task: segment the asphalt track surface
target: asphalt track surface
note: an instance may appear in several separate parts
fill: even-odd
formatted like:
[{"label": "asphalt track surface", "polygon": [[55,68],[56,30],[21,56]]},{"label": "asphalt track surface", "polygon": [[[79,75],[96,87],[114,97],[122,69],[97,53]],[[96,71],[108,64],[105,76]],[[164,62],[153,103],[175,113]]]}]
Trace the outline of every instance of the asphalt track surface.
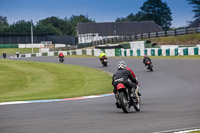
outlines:
[{"label": "asphalt track surface", "polygon": [[[142,63],[142,59],[124,58],[109,58],[108,67],[102,67],[102,66],[97,58],[66,58],[65,64],[81,65],[104,70],[113,73],[115,72],[118,61],[124,60],[128,66],[134,70],[140,82],[140,91],[142,94],[141,112],[135,112],[133,108],[131,113],[125,114],[121,109],[117,109],[114,104],[115,102],[114,96],[110,96],[99,98],[69,101],[42,103],[35,103],[12,105],[6,105],[0,106],[0,133],[143,133],[160,132],[160,133],[176,131],[175,129],[191,128],[196,127],[200,127],[200,60],[168,59],[153,59],[154,71],[152,72],[147,71]],[[32,58],[16,59],[19,60],[35,61],[46,62],[53,62],[58,63],[57,57],[36,57]]]}]

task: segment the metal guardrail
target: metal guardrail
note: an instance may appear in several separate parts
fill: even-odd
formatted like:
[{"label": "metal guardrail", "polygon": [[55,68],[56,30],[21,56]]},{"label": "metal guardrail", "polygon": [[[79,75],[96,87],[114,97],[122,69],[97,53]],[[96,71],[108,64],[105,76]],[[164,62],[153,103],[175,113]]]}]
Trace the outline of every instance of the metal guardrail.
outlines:
[{"label": "metal guardrail", "polygon": [[110,38],[94,41],[91,42],[93,46],[104,44],[111,43],[119,43],[125,41],[130,42],[128,41],[142,40],[140,39],[154,38],[170,36],[176,36],[185,35],[189,34],[200,33],[200,27],[196,27],[198,28],[189,28],[174,30],[168,31],[164,31],[148,33],[139,34],[131,36],[120,36],[112,38]]}]

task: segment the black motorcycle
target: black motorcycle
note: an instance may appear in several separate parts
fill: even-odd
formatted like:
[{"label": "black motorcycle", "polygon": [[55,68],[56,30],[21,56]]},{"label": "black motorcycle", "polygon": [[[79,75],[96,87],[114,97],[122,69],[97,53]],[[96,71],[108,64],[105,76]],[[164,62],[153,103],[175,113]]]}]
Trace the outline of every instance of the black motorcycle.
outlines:
[{"label": "black motorcycle", "polygon": [[139,97],[137,90],[139,89],[135,89],[135,93],[134,91],[135,96],[130,96],[133,95],[127,87],[125,87],[125,85],[121,83],[120,82],[117,86],[117,92],[115,96],[116,98],[117,103],[119,103],[119,104],[118,108],[122,108],[123,112],[125,113],[129,113],[130,111],[130,107],[133,106],[136,111],[140,111],[140,95]]},{"label": "black motorcycle", "polygon": [[153,71],[153,66],[151,62],[149,61],[148,60],[147,64],[146,68],[147,66],[147,70]]},{"label": "black motorcycle", "polygon": [[60,64],[61,63],[65,62],[64,61],[64,57],[59,57]]},{"label": "black motorcycle", "polygon": [[108,63],[107,59],[104,55],[101,59],[101,64],[102,62],[103,67],[107,67],[107,63]]}]

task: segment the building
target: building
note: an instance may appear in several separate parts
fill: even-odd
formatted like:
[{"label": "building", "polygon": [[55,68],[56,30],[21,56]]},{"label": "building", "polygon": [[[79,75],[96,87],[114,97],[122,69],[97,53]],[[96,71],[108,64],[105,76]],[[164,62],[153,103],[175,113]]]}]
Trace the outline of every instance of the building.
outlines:
[{"label": "building", "polygon": [[118,36],[130,36],[145,33],[155,32],[162,31],[162,28],[157,25],[154,21],[133,21],[131,22],[112,22],[94,23],[78,23],[77,27],[78,43],[89,43],[93,41],[100,40],[107,38],[110,38]]},{"label": "building", "polygon": [[198,18],[192,22],[188,27],[189,28],[193,28],[200,27],[200,18]]}]

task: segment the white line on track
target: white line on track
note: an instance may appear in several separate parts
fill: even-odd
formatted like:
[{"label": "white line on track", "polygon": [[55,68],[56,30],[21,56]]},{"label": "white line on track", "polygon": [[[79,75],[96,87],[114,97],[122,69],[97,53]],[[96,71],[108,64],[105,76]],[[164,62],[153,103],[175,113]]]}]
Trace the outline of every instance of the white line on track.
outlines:
[{"label": "white line on track", "polygon": [[96,98],[108,96],[114,95],[111,93],[110,94],[96,95],[86,96],[80,97],[70,98],[58,99],[44,100],[39,100],[25,101],[20,101],[8,102],[4,102],[0,103],[0,105],[4,105],[19,104],[31,103],[35,103],[50,102],[60,101],[75,100],[80,100],[85,99]]},{"label": "white line on track", "polygon": [[[152,132],[152,133],[175,133],[176,132],[176,133],[182,133],[182,132],[177,132],[177,131],[183,131],[183,130],[200,129],[200,127],[189,127],[189,128],[182,128],[182,129],[165,130],[165,131]],[[183,132],[183,133],[185,133]]]}]

